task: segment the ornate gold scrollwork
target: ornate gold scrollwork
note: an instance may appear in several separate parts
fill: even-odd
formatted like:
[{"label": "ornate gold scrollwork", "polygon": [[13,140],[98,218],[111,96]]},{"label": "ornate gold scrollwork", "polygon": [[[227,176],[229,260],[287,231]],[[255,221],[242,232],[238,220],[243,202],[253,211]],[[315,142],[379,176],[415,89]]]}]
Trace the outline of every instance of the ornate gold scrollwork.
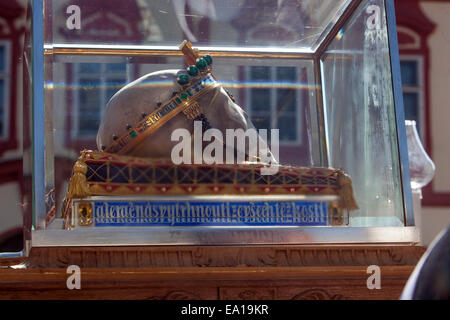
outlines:
[{"label": "ornate gold scrollwork", "polygon": [[88,226],[92,225],[93,221],[92,208],[92,203],[82,202],[78,204],[78,212],[79,218],[78,222],[79,226]]},{"label": "ornate gold scrollwork", "polygon": [[197,118],[202,112],[198,103],[196,102],[194,102],[184,109],[183,112],[187,117],[188,119],[193,120]]}]

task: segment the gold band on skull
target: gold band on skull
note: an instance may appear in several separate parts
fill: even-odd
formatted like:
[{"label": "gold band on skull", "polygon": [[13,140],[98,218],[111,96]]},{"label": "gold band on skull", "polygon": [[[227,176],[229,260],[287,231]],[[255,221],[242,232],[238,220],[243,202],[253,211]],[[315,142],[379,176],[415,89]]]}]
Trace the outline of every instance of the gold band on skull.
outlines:
[{"label": "gold band on skull", "polygon": [[105,152],[123,154],[133,149],[152,133],[158,129],[164,124],[181,112],[185,112],[187,116],[191,115],[192,109],[200,98],[209,92],[217,88],[219,85],[210,73],[206,77],[193,84],[186,89],[176,95],[152,113],[143,119],[134,127],[128,130],[128,132],[117,139],[105,150]]}]

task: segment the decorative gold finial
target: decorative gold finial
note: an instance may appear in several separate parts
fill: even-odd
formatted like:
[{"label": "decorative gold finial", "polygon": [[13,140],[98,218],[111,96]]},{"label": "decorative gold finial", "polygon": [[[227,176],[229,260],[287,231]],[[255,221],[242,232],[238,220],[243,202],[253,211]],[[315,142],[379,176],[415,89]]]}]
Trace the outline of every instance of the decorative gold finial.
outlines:
[{"label": "decorative gold finial", "polygon": [[184,54],[187,65],[195,65],[197,60],[199,57],[198,50],[193,48],[192,49],[192,44],[190,41],[186,40],[184,40],[179,47],[179,48],[182,52]]},{"label": "decorative gold finial", "polygon": [[179,45],[179,50],[184,54],[186,62],[188,66],[187,70],[187,74],[183,73],[179,74],[177,78],[177,82],[182,86],[187,86],[191,82],[191,78],[195,78],[203,76],[210,73],[213,77],[215,79],[211,72],[212,64],[213,60],[210,54],[206,54],[200,57],[198,49],[192,47],[191,42],[185,40]]}]

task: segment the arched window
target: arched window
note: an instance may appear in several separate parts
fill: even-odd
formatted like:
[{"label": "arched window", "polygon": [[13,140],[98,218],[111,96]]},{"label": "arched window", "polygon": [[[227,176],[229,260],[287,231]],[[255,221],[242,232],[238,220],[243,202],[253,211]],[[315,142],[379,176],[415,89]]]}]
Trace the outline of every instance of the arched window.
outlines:
[{"label": "arched window", "polygon": [[428,130],[429,130],[429,102],[428,91],[429,49],[427,45],[427,39],[436,26],[424,15],[419,6],[419,1],[396,1],[397,26],[403,87],[403,94],[406,120],[414,120],[417,122],[422,141],[426,147],[430,145]]}]

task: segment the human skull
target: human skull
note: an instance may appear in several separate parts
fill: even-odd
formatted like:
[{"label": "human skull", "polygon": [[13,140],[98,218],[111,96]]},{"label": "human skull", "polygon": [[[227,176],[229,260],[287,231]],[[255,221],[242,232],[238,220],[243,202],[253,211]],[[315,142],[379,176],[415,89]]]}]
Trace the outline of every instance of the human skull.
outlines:
[{"label": "human skull", "polygon": [[[179,74],[185,72],[182,70],[164,70],[145,75],[122,88],[109,101],[101,121],[97,136],[97,146],[99,150],[105,150],[112,144],[116,138],[125,134],[147,115],[152,114],[159,106],[172,98],[174,94],[180,91],[181,87],[176,81]],[[213,90],[200,97],[197,101],[211,127],[219,130],[225,135],[226,129],[240,129],[246,130],[254,127],[244,110],[236,104],[222,87],[219,86]],[[188,118],[181,112],[151,134],[135,148],[130,151],[127,155],[150,158],[170,159],[172,148],[179,142],[171,140],[171,135],[174,130],[180,128],[186,128],[192,135],[193,129],[193,121]]]}]

